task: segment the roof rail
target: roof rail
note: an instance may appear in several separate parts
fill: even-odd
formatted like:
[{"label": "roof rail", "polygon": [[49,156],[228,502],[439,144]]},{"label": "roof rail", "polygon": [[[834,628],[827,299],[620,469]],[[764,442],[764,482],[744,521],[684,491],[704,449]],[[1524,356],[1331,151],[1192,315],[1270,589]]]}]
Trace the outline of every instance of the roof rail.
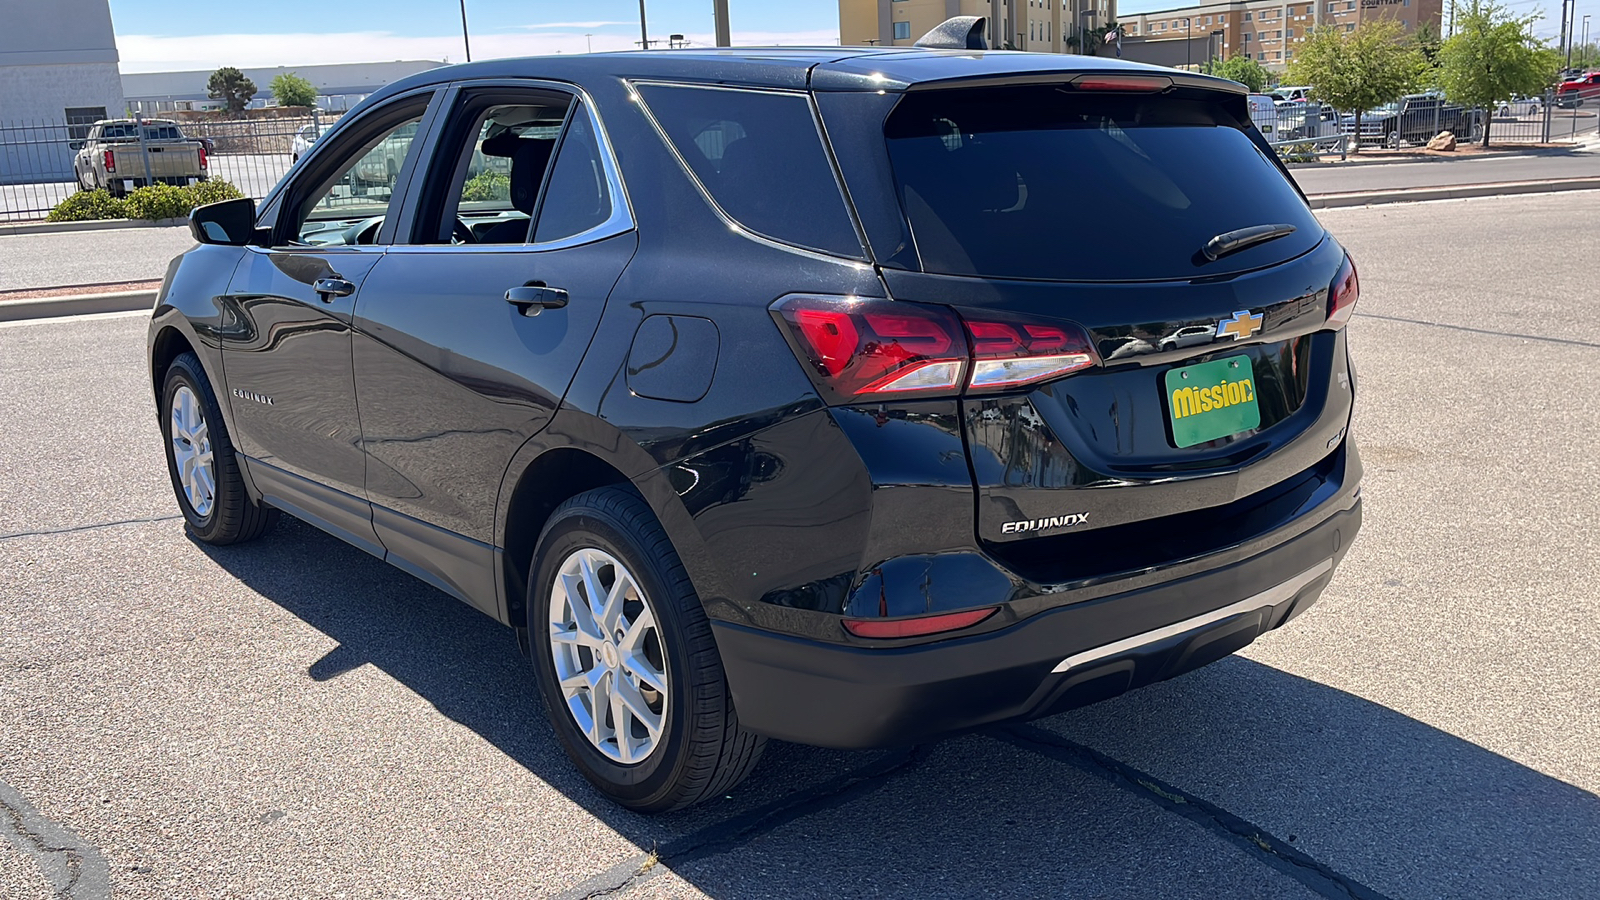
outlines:
[{"label": "roof rail", "polygon": [[915,47],[932,49],[989,50],[986,39],[987,17],[979,16],[957,16],[948,19],[928,32],[914,43]]}]

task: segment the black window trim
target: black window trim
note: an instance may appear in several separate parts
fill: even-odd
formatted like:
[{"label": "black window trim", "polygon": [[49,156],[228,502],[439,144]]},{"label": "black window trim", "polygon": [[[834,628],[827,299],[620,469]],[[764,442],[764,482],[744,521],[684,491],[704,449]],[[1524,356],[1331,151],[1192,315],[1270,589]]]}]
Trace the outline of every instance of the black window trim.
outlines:
[{"label": "black window trim", "polygon": [[[576,105],[586,110],[599,143],[598,149],[612,196],[612,213],[605,222],[584,232],[557,240],[540,243],[506,244],[399,244],[390,240],[386,251],[398,253],[423,253],[465,250],[478,253],[543,252],[565,249],[597,242],[636,230],[636,219],[611,140],[592,95],[574,83],[544,79],[516,78],[486,78],[450,83],[441,93],[437,127],[433,128],[418,160],[432,161],[445,131],[446,118],[455,110],[461,94],[468,91],[499,88],[554,91],[575,95]],[[407,234],[415,234],[413,222],[426,178],[413,179],[403,203],[401,217]],[[570,124],[571,108],[551,157],[551,163],[537,203],[542,205],[544,191]],[[529,238],[535,233],[540,207],[536,206],[530,225]]]},{"label": "black window trim", "polygon": [[[627,82],[630,97],[644,114],[646,119],[703,199],[722,222],[736,232],[761,244],[831,262],[846,260],[858,263],[870,262],[865,234],[845,186],[812,93],[807,90],[726,85],[701,82],[652,79],[631,79]],[[736,220],[722,208],[704,182],[700,179],[636,88],[641,86],[698,89],[792,96],[804,99],[848,219],[860,245],[859,253],[849,256],[839,255],[796,244],[752,230]]]}]

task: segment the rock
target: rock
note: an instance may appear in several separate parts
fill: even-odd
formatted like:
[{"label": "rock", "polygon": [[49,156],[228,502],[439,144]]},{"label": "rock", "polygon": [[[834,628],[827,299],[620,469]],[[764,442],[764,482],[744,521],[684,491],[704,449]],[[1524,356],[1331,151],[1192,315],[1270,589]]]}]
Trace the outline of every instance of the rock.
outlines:
[{"label": "rock", "polygon": [[1434,137],[1427,142],[1426,147],[1428,150],[1451,152],[1457,149],[1456,139],[1452,132],[1444,131]]}]

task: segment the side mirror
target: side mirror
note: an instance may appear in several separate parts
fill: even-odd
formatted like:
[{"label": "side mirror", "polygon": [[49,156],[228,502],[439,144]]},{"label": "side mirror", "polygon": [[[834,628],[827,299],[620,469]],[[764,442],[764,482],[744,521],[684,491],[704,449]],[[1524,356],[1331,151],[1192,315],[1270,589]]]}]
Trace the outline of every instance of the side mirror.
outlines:
[{"label": "side mirror", "polygon": [[204,244],[239,246],[249,245],[255,235],[256,210],[254,201],[248,198],[240,198],[208,204],[194,209],[189,216],[190,231],[197,242]]},{"label": "side mirror", "polygon": [[86,143],[85,140],[78,139],[69,141],[69,147],[74,151],[79,151],[83,149]]}]

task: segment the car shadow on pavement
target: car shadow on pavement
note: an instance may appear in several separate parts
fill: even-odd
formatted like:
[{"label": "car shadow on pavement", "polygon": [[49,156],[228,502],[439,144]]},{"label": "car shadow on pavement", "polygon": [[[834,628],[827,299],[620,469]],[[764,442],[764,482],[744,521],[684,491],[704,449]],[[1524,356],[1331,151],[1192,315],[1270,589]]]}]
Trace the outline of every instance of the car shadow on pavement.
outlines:
[{"label": "car shadow on pavement", "polygon": [[1063,895],[1081,896],[1600,897],[1600,797],[1378,704],[1243,658],[1230,658],[1190,675],[1073,713],[902,750],[845,753],[773,742],[756,773],[730,796],[659,818],[636,815],[608,803],[569,765],[544,717],[530,671],[507,628],[391,567],[288,516],[266,539],[238,547],[196,546],[248,586],[339,644],[307,669],[307,678],[327,682],[359,666],[375,666],[638,846],[639,855],[555,895],[581,897],[632,888],[647,896],[697,889],[712,897]]}]

